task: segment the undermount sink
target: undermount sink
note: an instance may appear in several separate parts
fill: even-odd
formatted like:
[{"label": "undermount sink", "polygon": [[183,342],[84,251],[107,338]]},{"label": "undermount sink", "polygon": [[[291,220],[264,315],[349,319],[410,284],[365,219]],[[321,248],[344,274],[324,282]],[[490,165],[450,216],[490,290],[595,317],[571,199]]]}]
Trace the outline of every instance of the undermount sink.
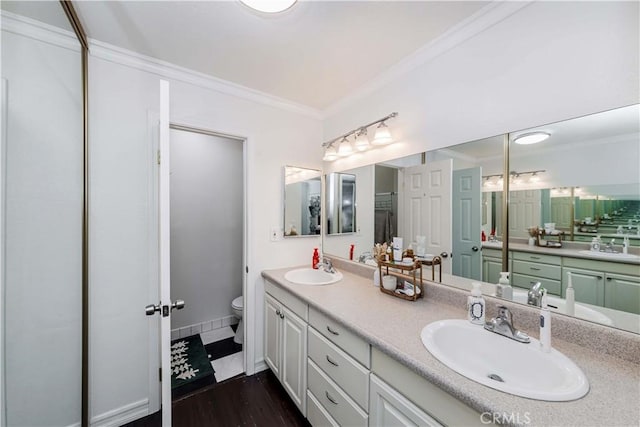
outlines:
[{"label": "undermount sink", "polygon": [[[606,325],[613,325],[613,320],[606,315],[596,310],[576,302],[574,308],[574,316],[586,320]],[[547,295],[550,310],[557,313],[566,314],[566,300],[552,295]],[[527,304],[527,291],[523,291],[514,289],[513,294],[513,301],[518,303]]]},{"label": "undermount sink", "polygon": [[617,253],[586,250],[580,250],[579,253],[592,256],[606,258],[610,259],[633,260],[639,260],[640,256],[632,254]]},{"label": "undermount sink", "polygon": [[583,397],[589,390],[588,380],[579,367],[563,354],[554,349],[547,353],[541,351],[539,341],[531,337],[531,343],[525,344],[486,330],[480,325],[474,325],[466,320],[453,319],[434,322],[422,329],[421,336],[422,342],[429,352],[441,362],[461,375],[486,386],[511,394],[532,399],[550,401],[569,401]]},{"label": "undermount sink", "polygon": [[329,273],[321,269],[305,268],[301,268],[289,271],[284,275],[285,279],[293,283],[303,285],[326,285],[335,283],[342,279],[343,277],[342,273],[338,272],[333,273]]}]

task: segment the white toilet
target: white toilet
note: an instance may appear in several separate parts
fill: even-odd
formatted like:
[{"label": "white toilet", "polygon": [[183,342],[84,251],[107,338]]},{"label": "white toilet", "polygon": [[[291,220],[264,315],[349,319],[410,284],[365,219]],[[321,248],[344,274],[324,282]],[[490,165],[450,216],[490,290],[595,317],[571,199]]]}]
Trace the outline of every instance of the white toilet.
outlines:
[{"label": "white toilet", "polygon": [[243,311],[244,305],[243,300],[243,296],[239,296],[233,300],[231,305],[232,309],[234,315],[239,318],[239,321],[234,339],[234,342],[238,344],[243,344],[244,335],[243,330]]}]

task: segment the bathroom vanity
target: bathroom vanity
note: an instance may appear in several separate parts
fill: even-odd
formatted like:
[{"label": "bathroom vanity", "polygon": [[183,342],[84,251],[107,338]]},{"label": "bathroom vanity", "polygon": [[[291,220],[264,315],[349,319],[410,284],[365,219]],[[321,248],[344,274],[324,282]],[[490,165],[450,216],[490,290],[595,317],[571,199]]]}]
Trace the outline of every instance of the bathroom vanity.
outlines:
[{"label": "bathroom vanity", "polygon": [[[284,384],[295,383],[296,387],[284,386],[312,425],[380,425],[412,422],[419,425],[482,425],[493,421],[516,425],[636,425],[640,415],[637,403],[640,399],[640,338],[634,334],[580,321],[564,316],[552,315],[552,346],[573,360],[587,376],[591,389],[584,398],[566,402],[550,402],[528,399],[501,392],[467,379],[442,364],[425,349],[420,338],[421,328],[436,320],[465,318],[465,303],[468,292],[426,281],[424,299],[408,301],[385,295],[372,283],[373,267],[340,261],[336,267],[345,275],[341,281],[327,286],[298,285],[283,279],[287,269],[265,271],[266,319],[265,353],[268,360],[276,347],[284,346],[281,354],[287,360],[276,373]],[[495,316],[497,304],[506,304],[513,313],[518,327],[536,338],[539,311],[533,308],[489,298],[487,302],[487,317]],[[275,333],[269,318],[274,318],[273,299],[287,318],[291,311],[303,322],[295,327],[300,332],[292,342],[286,341],[287,332]]]},{"label": "bathroom vanity", "polygon": [[[532,282],[540,281],[550,294],[565,297],[568,280],[568,273],[572,273],[572,284],[576,293],[576,301],[592,305],[640,315],[640,257],[632,255],[626,257],[622,254],[592,253],[572,247],[552,249],[510,242],[509,261],[512,286],[529,289]],[[501,266],[501,252],[489,245],[483,245],[483,281],[490,283],[497,283]]]}]

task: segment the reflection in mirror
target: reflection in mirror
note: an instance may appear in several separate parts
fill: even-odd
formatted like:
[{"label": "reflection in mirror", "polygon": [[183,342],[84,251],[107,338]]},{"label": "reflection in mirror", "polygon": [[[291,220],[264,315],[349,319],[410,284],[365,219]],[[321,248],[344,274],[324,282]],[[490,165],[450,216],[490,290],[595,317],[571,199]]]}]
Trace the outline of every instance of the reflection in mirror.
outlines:
[{"label": "reflection in mirror", "polygon": [[[527,303],[527,294],[532,282],[540,281],[549,290],[557,312],[566,314],[565,296],[570,272],[575,293],[575,317],[640,333],[640,320],[637,313],[640,309],[640,176],[638,160],[640,156],[639,107],[633,106],[512,133],[512,137],[538,130],[545,130],[551,136],[545,141],[529,146],[510,143],[510,184],[509,227],[510,243],[502,245],[502,215],[503,135],[426,153],[423,161],[419,154],[375,165],[376,177],[378,168],[393,168],[398,186],[386,185],[376,179],[370,194],[371,204],[359,203],[359,222],[372,221],[371,228],[362,228],[362,233],[352,239],[356,242],[356,256],[370,251],[374,241],[387,239],[373,223],[378,208],[390,210],[397,218],[389,233],[404,237],[405,245],[416,247],[416,235],[425,235],[429,242],[428,254],[443,254],[443,283],[467,287],[474,276],[470,261],[474,251],[465,258],[455,246],[453,231],[457,228],[461,231],[460,244],[466,240],[472,242],[476,233],[464,221],[477,215],[463,212],[435,215],[429,212],[453,205],[453,213],[472,200],[458,195],[459,203],[437,193],[434,184],[450,189],[452,198],[456,184],[447,184],[445,180],[449,176],[462,189],[472,184],[472,177],[455,178],[466,169],[480,168],[482,179],[478,218],[481,249],[481,279],[496,285],[502,266],[502,250],[508,250],[514,302]],[[544,229],[546,224],[563,235],[541,240],[561,243],[561,250],[551,247],[529,246],[529,227]],[[325,253],[345,258],[351,240],[324,246]],[[612,252],[591,253],[589,243],[599,234],[604,248],[610,245]],[[385,208],[393,199],[374,204],[377,193],[395,193],[398,207]],[[417,171],[432,167],[434,172],[422,176]],[[424,214],[417,214],[423,202],[429,207]],[[450,174],[440,172],[449,164],[451,168]],[[528,254],[538,258],[531,260],[524,259]],[[424,184],[425,191],[415,191]],[[629,242],[625,255],[625,239]]]},{"label": "reflection in mirror", "polygon": [[321,171],[319,170],[288,166],[284,166],[284,173],[285,177],[284,196],[284,237],[319,235],[321,227]]},{"label": "reflection in mirror", "polygon": [[354,233],[356,225],[356,177],[354,174],[340,173],[332,173],[326,177],[326,186],[328,207],[327,212],[327,234],[337,234]]}]

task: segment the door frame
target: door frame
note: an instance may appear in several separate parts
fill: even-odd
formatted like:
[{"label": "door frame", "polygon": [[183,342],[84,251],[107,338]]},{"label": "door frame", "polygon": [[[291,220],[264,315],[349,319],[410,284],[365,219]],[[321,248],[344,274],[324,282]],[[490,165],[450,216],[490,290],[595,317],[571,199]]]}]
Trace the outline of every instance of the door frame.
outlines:
[{"label": "door frame", "polygon": [[[255,310],[248,310],[255,300],[254,295],[249,296],[247,286],[249,251],[249,237],[250,226],[248,210],[249,187],[248,182],[248,138],[246,137],[212,130],[183,121],[179,122],[169,119],[169,129],[184,131],[225,138],[234,140],[242,144],[243,190],[242,204],[243,208],[243,255],[242,292],[244,304],[243,322],[245,342],[243,344],[243,368],[247,375],[253,374],[255,370],[254,365],[247,362],[254,360],[255,348],[253,337],[255,336],[254,317]],[[156,380],[158,369],[161,365],[159,354],[159,325],[150,326],[149,335],[150,342],[149,349],[149,372],[150,376],[149,387],[149,414],[161,409],[162,396],[160,392],[161,387]],[[157,126],[159,122],[157,114],[149,113],[149,123],[154,129],[149,129],[152,140],[152,158],[154,162],[154,171],[151,188],[152,200],[157,208],[157,219],[162,214],[159,202],[159,167],[158,163],[159,135]],[[157,295],[159,291],[159,276],[156,280],[151,280],[150,295]],[[158,235],[157,245],[159,252],[162,242]],[[185,301],[187,309],[190,301]],[[158,268],[160,265],[160,259],[158,259]]]}]

